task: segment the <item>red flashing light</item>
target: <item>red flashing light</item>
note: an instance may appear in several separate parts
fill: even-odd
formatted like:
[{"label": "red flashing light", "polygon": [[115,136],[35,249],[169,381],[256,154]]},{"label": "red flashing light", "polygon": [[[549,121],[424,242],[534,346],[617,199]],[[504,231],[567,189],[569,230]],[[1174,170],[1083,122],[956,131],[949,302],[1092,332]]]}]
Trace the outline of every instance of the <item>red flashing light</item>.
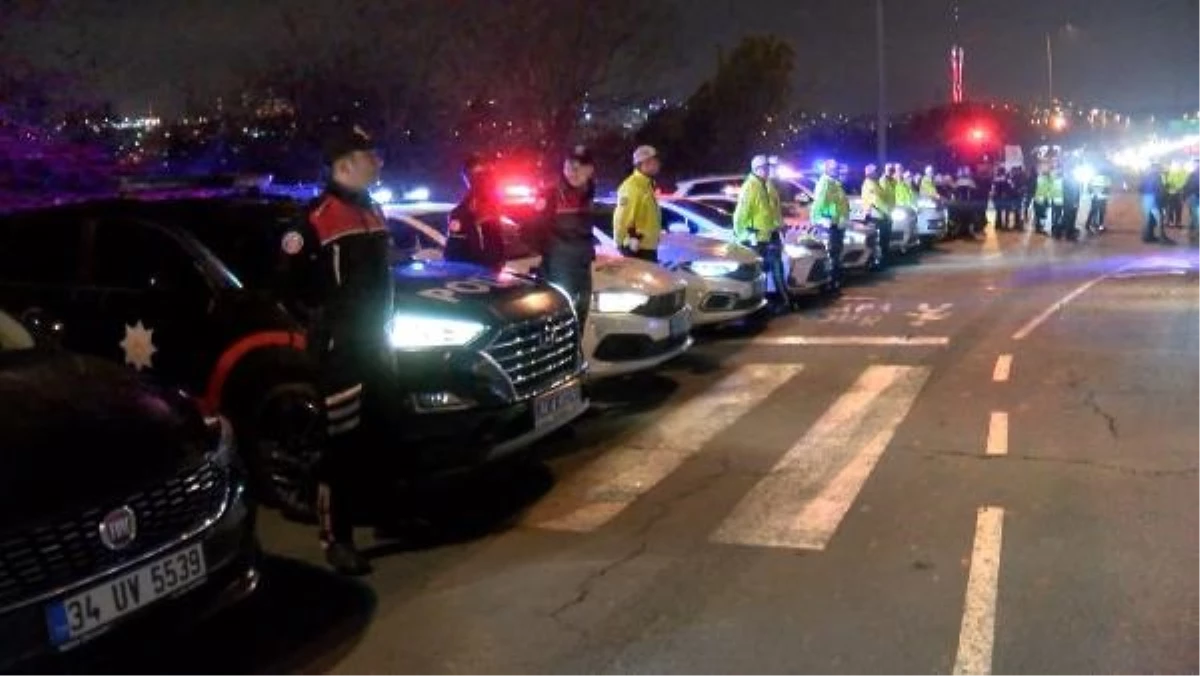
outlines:
[{"label": "red flashing light", "polygon": [[971,140],[978,143],[983,141],[987,138],[987,134],[986,130],[981,127],[973,127],[970,132],[970,136]]}]

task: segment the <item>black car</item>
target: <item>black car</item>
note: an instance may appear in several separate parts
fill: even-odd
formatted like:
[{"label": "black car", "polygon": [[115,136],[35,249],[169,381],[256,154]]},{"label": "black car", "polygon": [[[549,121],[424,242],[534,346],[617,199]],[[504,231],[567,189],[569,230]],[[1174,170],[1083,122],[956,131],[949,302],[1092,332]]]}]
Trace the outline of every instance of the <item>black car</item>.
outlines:
[{"label": "black car", "polygon": [[[209,410],[231,418],[263,499],[301,513],[312,507],[308,471],[324,440],[314,370],[301,323],[278,300],[276,267],[282,234],[301,216],[303,204],[287,199],[236,193],[216,197],[108,200],[0,217],[0,301],[21,309],[36,307],[64,325],[63,341],[68,348],[111,359],[200,395]],[[548,285],[468,266],[396,261],[397,318],[384,327],[394,346],[385,407],[389,446],[383,458],[399,476],[456,470],[507,455],[573,420],[587,407],[579,386],[583,367],[577,322],[568,299]]]},{"label": "black car", "polygon": [[255,511],[246,494],[246,474],[235,454],[230,426],[220,417],[202,417],[198,405],[179,393],[151,386],[127,369],[103,360],[59,350],[43,338],[53,336],[54,323],[30,315],[42,327],[40,343],[13,315],[0,311],[0,476],[0,671],[42,662],[105,633],[124,633],[169,617],[171,625],[194,620],[251,594],[258,582],[258,545],[254,533]]}]

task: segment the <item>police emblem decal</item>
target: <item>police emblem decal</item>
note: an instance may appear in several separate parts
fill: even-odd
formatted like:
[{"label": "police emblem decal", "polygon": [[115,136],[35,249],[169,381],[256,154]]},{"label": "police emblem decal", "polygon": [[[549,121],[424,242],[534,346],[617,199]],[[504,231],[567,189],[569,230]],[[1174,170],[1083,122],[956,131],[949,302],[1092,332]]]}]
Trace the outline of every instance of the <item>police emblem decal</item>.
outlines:
[{"label": "police emblem decal", "polygon": [[134,325],[125,325],[125,338],[118,344],[124,351],[124,363],[133,366],[136,371],[152,368],[152,356],[158,351],[153,342],[154,329],[147,329],[140,320]]},{"label": "police emblem decal", "polygon": [[296,255],[303,249],[304,243],[304,238],[299,232],[293,231],[289,231],[283,237],[281,243],[282,250],[289,255]]}]

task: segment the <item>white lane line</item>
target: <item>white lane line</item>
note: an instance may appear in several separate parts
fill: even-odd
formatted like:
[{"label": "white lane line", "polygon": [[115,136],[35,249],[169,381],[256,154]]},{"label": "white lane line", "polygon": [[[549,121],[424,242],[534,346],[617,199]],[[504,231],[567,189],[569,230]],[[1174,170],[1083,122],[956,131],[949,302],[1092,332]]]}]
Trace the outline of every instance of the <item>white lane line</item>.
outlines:
[{"label": "white lane line", "polygon": [[768,475],[758,482],[709,538],[720,543],[823,550],[829,542],[915,400],[929,374],[929,368],[905,366],[872,366],[867,369],[854,385],[837,400],[793,447],[787,451]]},{"label": "white lane line", "polygon": [[1009,417],[1007,412],[992,412],[989,424],[986,451],[986,456],[999,456],[1006,455],[1008,451],[1008,443]]},{"label": "white lane line", "polygon": [[950,341],[949,337],[941,336],[767,336],[746,340],[754,345],[787,346],[943,346],[948,345]]},{"label": "white lane line", "polygon": [[803,370],[803,364],[750,364],[741,367],[697,396],[681,404],[628,439],[618,444],[584,468],[557,484],[550,494],[541,500],[522,521],[527,525],[552,530],[587,532],[602,526],[680,467],[686,460],[701,450],[709,441],[764,401],[776,390]]},{"label": "white lane line", "polygon": [[993,373],[993,382],[1007,382],[1010,377],[1013,359],[1013,354],[1002,354],[998,356]]},{"label": "white lane line", "polygon": [[1013,334],[1012,339],[1017,341],[1025,339],[1029,335],[1052,315],[1063,308],[1072,301],[1096,284],[1111,276],[1106,274],[1089,281],[1069,293],[1035,317]]},{"label": "white lane line", "polygon": [[978,512],[958,647],[953,670],[954,674],[988,676],[992,670],[995,624],[1004,513],[1003,507],[982,507]]}]

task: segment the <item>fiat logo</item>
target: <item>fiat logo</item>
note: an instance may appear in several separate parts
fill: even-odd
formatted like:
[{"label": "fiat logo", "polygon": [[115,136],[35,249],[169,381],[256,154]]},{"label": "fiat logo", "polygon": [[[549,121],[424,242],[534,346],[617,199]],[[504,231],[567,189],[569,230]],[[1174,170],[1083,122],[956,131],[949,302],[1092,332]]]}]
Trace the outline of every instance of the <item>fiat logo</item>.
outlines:
[{"label": "fiat logo", "polygon": [[100,522],[98,526],[100,541],[109,550],[116,551],[126,548],[137,538],[137,520],[134,511],[128,506],[123,506],[108,513]]}]

